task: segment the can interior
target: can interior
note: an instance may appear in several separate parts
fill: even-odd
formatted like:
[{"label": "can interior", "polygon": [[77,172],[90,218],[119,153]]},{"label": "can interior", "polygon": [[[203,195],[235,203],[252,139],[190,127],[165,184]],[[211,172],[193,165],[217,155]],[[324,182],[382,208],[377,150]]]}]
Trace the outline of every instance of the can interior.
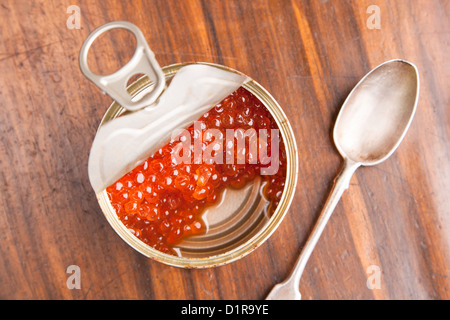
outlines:
[{"label": "can interior", "polygon": [[257,177],[241,189],[226,188],[222,193],[221,198],[216,205],[207,208],[202,214],[202,218],[205,222],[206,228],[206,233],[189,237],[184,239],[176,246],[175,250],[183,257],[206,257],[226,252],[244,243],[265,226],[269,219],[266,213],[268,202],[261,194],[262,186],[261,179]]}]

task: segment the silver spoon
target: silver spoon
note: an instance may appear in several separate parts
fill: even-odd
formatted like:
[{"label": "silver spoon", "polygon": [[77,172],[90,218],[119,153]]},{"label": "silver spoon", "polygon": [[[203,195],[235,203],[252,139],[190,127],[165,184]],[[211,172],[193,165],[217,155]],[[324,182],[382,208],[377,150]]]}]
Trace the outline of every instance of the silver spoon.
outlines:
[{"label": "silver spoon", "polygon": [[416,109],[419,91],[419,77],[417,68],[412,63],[402,60],[391,60],[380,65],[365,76],[352,91],[344,103],[337,118],[333,134],[335,144],[344,161],[343,168],[334,181],[334,185],[316,224],[303,249],[290,276],[285,281],[273,287],[266,300],[301,300],[301,295],[299,289],[300,280],[306,264],[343,192],[348,188],[351,177],[359,166],[372,166],[380,163],[387,159],[396,149],[408,130]]}]

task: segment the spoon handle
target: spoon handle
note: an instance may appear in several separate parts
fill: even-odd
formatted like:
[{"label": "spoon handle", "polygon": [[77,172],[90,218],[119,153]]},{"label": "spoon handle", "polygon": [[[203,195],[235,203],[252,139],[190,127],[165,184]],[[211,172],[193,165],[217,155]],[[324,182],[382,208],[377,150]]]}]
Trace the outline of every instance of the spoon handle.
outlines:
[{"label": "spoon handle", "polygon": [[346,158],[342,169],[335,179],[333,187],[324,206],[316,224],[305,245],[303,248],[294,268],[287,279],[273,288],[265,300],[300,300],[301,296],[299,289],[300,279],[305,268],[306,264],[312,253],[328,221],[343,193],[349,186],[350,181],[353,174],[360,165]]}]

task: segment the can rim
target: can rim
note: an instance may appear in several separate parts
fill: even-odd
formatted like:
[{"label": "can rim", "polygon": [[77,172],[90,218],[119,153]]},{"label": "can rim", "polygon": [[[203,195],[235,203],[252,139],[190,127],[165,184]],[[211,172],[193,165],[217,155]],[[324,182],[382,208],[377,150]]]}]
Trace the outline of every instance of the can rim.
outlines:
[{"label": "can rim", "polygon": [[[286,150],[287,161],[286,184],[280,202],[266,225],[247,241],[229,251],[203,258],[194,258],[174,256],[159,251],[149,246],[132,234],[120,220],[112,206],[105,190],[97,194],[97,199],[105,217],[117,234],[129,245],[137,251],[147,257],[168,265],[184,268],[208,268],[227,264],[242,258],[252,252],[266,241],[278,227],[285,216],[292,202],[297,182],[298,172],[298,155],[297,146],[292,128],[285,114],[279,105],[269,92],[252,78],[242,86],[256,96],[273,116],[282,134]],[[125,109],[114,101],[109,107],[102,120],[99,127],[107,121],[124,113]],[[127,88],[131,95],[137,94],[150,85],[150,80],[145,76],[140,78]],[[192,63],[173,64],[162,68],[165,78],[172,76],[181,68]],[[222,65],[204,62],[194,62],[241,74],[241,72]]]}]

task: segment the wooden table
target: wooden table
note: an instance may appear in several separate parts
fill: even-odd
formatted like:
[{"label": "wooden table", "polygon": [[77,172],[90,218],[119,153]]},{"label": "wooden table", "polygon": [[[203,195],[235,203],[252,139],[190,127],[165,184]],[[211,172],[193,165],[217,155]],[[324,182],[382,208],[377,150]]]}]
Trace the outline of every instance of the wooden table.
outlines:
[{"label": "wooden table", "polygon": [[[448,63],[450,2],[446,0],[280,1],[68,1],[5,0],[0,3],[0,128],[1,132],[0,155],[0,299],[263,299],[275,283],[286,277],[314,224],[342,161],[332,142],[331,131],[339,109],[353,86],[371,69],[386,60],[402,58],[417,64],[421,77],[420,100],[415,118],[405,139],[394,155],[382,165],[358,170],[337,208],[308,264],[300,285],[304,299],[450,299],[450,231],[450,155],[449,68]],[[140,255],[119,238],[104,218],[89,183],[87,172],[88,155],[98,124],[112,98],[104,95],[81,74],[78,64],[78,54],[83,41],[97,27],[112,20],[128,20],[141,28],[161,65],[192,61],[213,62],[226,65],[246,73],[270,91],[284,109],[295,131],[300,159],[299,184],[289,213],[273,236],[251,255],[229,265],[205,270],[184,270],[164,265]],[[91,62],[95,69],[107,73],[124,64],[133,51],[133,46],[119,35],[108,37]],[[67,289],[69,265],[78,265],[81,272],[81,289]],[[379,270],[379,288],[369,288],[372,280]],[[80,29],[76,24],[76,13],[71,5],[80,7]]]}]

